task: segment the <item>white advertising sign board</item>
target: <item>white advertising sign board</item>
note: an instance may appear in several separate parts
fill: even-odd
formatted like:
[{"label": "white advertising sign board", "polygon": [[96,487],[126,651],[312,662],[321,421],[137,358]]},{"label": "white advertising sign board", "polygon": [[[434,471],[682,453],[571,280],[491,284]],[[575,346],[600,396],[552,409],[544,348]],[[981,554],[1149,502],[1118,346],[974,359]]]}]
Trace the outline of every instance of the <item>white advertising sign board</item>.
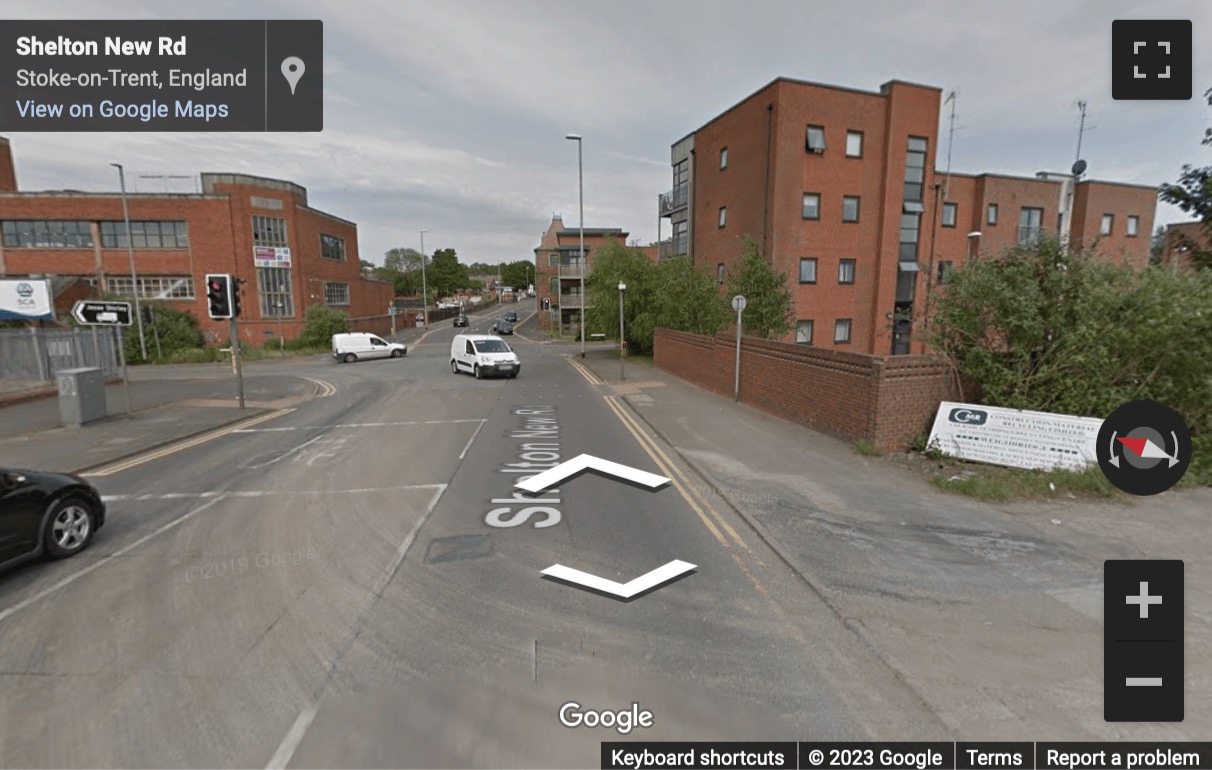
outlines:
[{"label": "white advertising sign board", "polygon": [[1024,469],[1057,469],[1080,470],[1097,463],[1096,446],[1098,433],[1103,423],[1102,419],[948,402],[942,402],[930,434],[929,445],[945,454],[966,460]]},{"label": "white advertising sign board", "polygon": [[291,252],[290,248],[284,247],[254,247],[254,261],[256,267],[285,268],[291,267]]},{"label": "white advertising sign board", "polygon": [[34,320],[39,319],[50,319],[54,317],[49,280],[43,279],[0,279],[0,319]]}]

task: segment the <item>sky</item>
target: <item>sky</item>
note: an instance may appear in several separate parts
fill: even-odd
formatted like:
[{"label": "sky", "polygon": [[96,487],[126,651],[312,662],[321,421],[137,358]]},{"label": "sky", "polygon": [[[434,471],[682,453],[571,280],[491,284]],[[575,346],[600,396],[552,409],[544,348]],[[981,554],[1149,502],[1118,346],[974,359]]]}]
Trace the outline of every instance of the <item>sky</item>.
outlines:
[{"label": "sky", "polygon": [[[390,247],[419,247],[423,227],[426,251],[454,247],[463,263],[529,260],[553,214],[562,213],[566,227],[578,224],[577,147],[565,134],[583,134],[585,227],[620,227],[645,244],[658,238],[657,196],[672,187],[670,145],[780,75],[871,91],[896,78],[957,92],[952,171],[1032,175],[1041,170],[1067,171],[1075,159],[1080,99],[1089,103],[1082,152],[1091,178],[1155,185],[1176,180],[1183,164],[1212,165],[1212,149],[1199,145],[1212,113],[1201,94],[1212,87],[1212,49],[1199,43],[1212,33],[1212,2],[1187,1],[1022,0],[1012,3],[949,0],[828,2],[821,0],[471,0],[163,2],[103,0],[7,1],[5,18],[144,19],[321,19],[324,23],[325,131],[318,133],[276,134],[156,133],[11,133],[20,189],[117,190],[113,163],[125,163],[130,190],[196,192],[199,172],[235,172],[291,180],[307,188],[311,206],[358,223],[361,257],[379,263]],[[1110,22],[1122,18],[1192,19],[1194,31],[1194,98],[1187,102],[1113,101],[1110,86]],[[1157,224],[1190,219],[1175,207],[1160,205]],[[940,170],[945,163],[949,114],[940,119]]]}]

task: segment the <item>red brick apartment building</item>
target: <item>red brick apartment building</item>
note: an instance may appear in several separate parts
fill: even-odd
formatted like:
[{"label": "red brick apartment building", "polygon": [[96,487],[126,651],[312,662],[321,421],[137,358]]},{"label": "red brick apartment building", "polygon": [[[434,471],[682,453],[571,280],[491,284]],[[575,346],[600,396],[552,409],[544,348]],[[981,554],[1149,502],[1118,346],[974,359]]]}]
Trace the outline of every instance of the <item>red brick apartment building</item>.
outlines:
[{"label": "red brick apartment building", "polygon": [[[560,215],[555,215],[535,250],[536,270],[536,307],[539,311],[540,328],[546,330],[559,330],[561,336],[578,337],[583,301],[580,293],[582,270],[587,278],[591,269],[594,250],[612,241],[625,244],[629,233],[619,228],[584,228],[585,260],[579,258],[581,231],[579,227],[566,228]],[[632,246],[653,260],[657,260],[657,246],[644,247]]]},{"label": "red brick apartment building", "polygon": [[[322,303],[347,312],[353,318],[379,317],[369,325],[383,333],[391,326],[385,312],[395,292],[391,284],[362,278],[355,223],[309,207],[306,190],[294,183],[239,174],[201,174],[202,194],[127,193],[140,301],[160,302],[193,314],[212,340],[227,339],[227,322],[209,319],[204,282],[206,273],[229,273],[244,279],[240,325],[242,342],[263,344],[281,334],[289,339],[299,335],[307,308]],[[99,290],[124,297],[135,297],[121,194],[70,191],[18,192],[10,142],[0,137],[0,276],[38,275],[83,278]]]},{"label": "red brick apartment building", "polygon": [[674,237],[660,244],[661,258],[688,253],[696,265],[721,277],[741,253],[741,236],[751,236],[774,267],[789,276],[796,326],[784,341],[878,355],[925,352],[925,344],[913,332],[929,291],[944,279],[948,268],[1048,234],[1094,249],[1101,256],[1143,267],[1148,260],[1158,192],[1155,187],[1080,179],[1067,174],[1040,173],[1033,177],[935,172],[942,91],[937,88],[890,80],[876,93],[779,77],[672,146],[673,189],[658,198],[660,215],[671,219]]},{"label": "red brick apartment building", "polygon": [[1212,251],[1212,241],[1209,237],[1208,226],[1199,220],[1168,225],[1164,234],[1161,259],[1161,263],[1177,270],[1193,269],[1192,251],[1196,250],[1205,251]]}]

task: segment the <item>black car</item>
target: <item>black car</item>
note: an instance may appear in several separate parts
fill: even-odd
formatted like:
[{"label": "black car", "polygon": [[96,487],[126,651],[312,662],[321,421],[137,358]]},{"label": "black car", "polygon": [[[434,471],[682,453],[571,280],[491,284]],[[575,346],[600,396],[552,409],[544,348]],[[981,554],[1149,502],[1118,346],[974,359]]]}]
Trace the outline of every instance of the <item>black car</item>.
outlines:
[{"label": "black car", "polygon": [[106,508],[98,491],[81,477],[67,474],[0,468],[0,568],[9,567],[45,555],[58,559],[74,555],[85,549],[91,541],[95,532],[104,525]]},{"label": "black car", "polygon": [[454,319],[453,324],[454,327],[468,327],[469,323],[468,318],[464,315],[459,315]]},{"label": "black car", "polygon": [[518,314],[514,311],[509,311],[504,314],[504,321],[511,323],[517,323],[518,319]]},{"label": "black car", "polygon": [[496,321],[491,328],[493,333],[504,335],[514,335],[514,329],[513,324],[507,321],[502,320],[500,321]]}]

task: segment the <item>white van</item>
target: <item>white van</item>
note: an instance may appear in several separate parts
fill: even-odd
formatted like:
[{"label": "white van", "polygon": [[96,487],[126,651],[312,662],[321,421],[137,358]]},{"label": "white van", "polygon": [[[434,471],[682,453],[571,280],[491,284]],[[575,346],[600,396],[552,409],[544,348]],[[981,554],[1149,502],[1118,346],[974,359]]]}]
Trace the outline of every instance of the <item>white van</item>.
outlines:
[{"label": "white van", "polygon": [[451,345],[450,364],[452,373],[468,372],[474,374],[478,380],[495,373],[512,379],[520,372],[520,359],[500,337],[488,335],[460,334],[454,337]]},{"label": "white van", "polygon": [[398,358],[406,355],[407,349],[405,345],[398,343],[391,343],[374,334],[366,333],[341,333],[332,336],[332,349],[334,358],[345,363],[351,363],[360,359],[383,358]]}]

